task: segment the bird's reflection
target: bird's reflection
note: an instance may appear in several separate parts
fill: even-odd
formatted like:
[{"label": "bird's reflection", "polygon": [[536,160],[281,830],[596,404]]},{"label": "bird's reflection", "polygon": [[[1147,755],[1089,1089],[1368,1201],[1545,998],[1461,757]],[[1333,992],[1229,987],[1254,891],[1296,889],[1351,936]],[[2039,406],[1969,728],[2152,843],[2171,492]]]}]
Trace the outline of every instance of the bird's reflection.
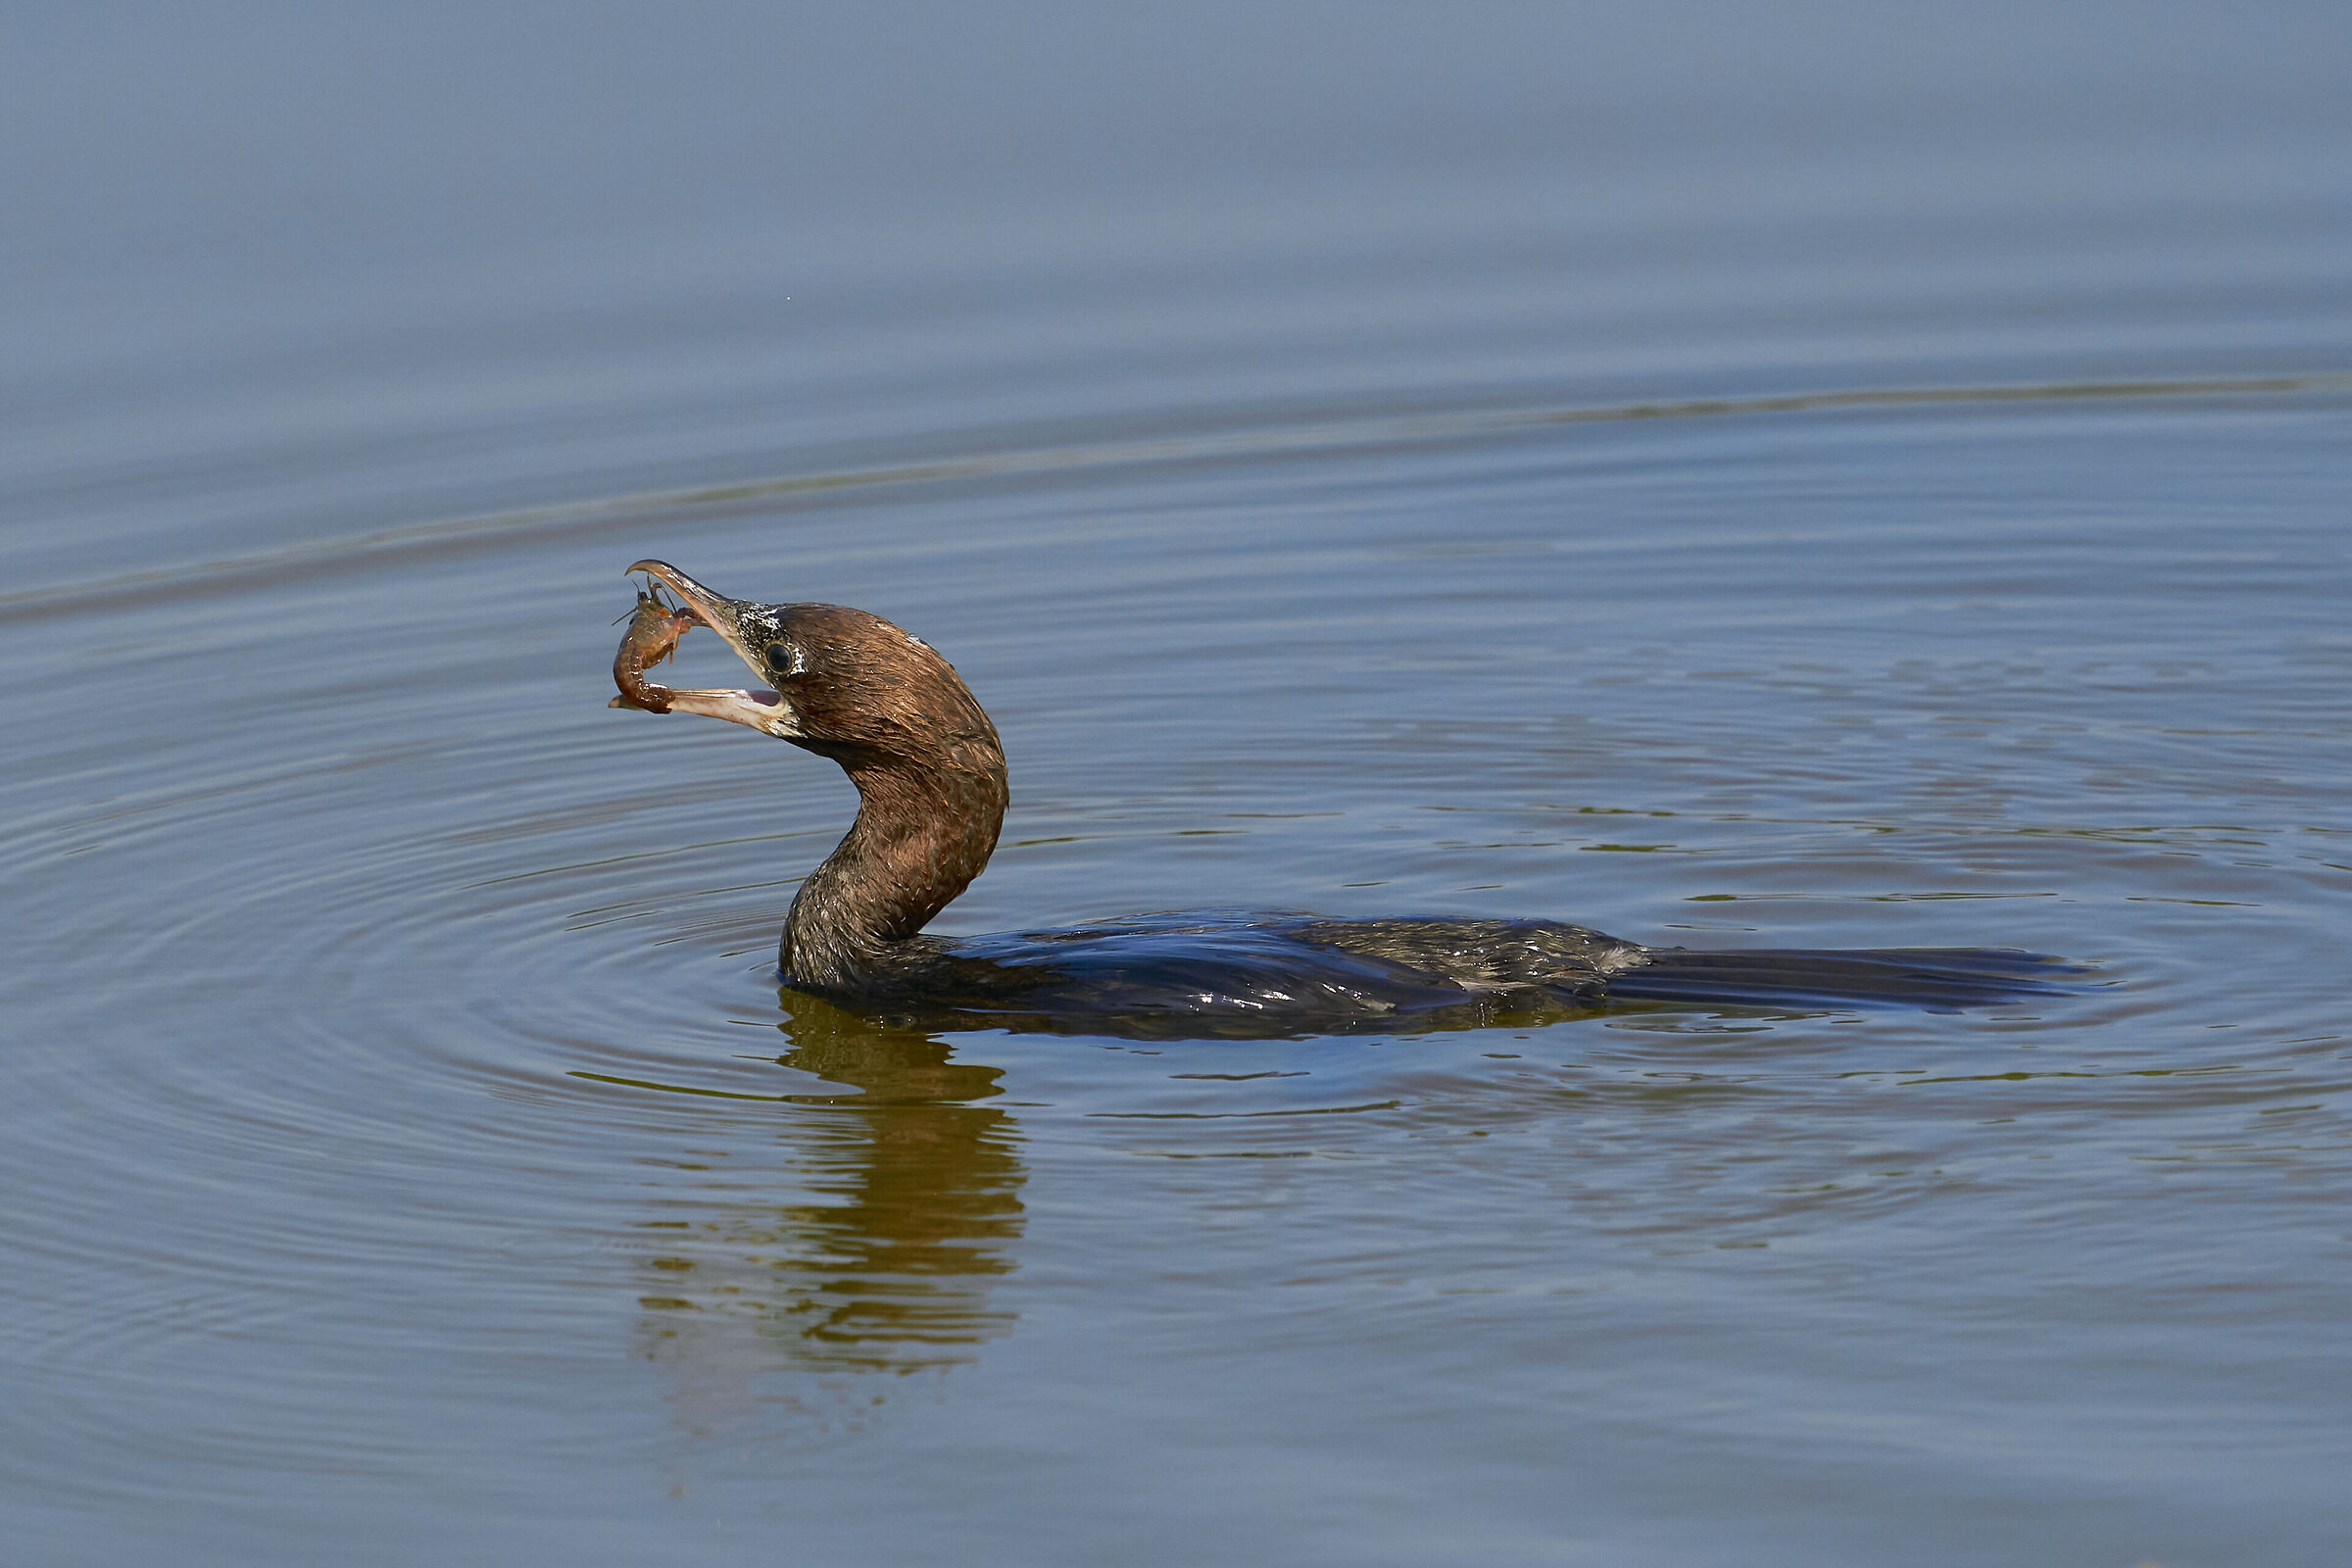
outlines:
[{"label": "bird's reflection", "polygon": [[[977,1360],[985,1345],[1011,1332],[1016,1314],[991,1298],[994,1282],[1012,1271],[1024,1218],[1020,1193],[1026,1179],[1017,1121],[989,1102],[1000,1094],[1000,1068],[954,1059],[949,1037],[971,1030],[1054,1026],[1058,1020],[965,1014],[864,1015],[793,991],[781,992],[781,1028],[790,1048],[776,1060],[839,1090],[741,1097],[758,1103],[755,1131],[753,1153],[781,1143],[790,1200],[778,1200],[771,1186],[715,1177],[692,1190],[692,1205],[639,1222],[652,1245],[641,1262],[639,1346],[675,1379],[678,1415],[697,1432],[731,1427],[758,1406],[786,1403],[829,1429],[883,1396],[871,1375],[941,1371]],[[1416,1016],[1417,1031],[1550,1022],[1592,1009],[1492,1002]],[[1202,1037],[1199,1020],[1144,1015],[1090,1019],[1096,1035],[1151,1041]],[[1282,1037],[1240,1020],[1214,1031],[1224,1037]],[[689,1146],[676,1162],[695,1173],[718,1169]],[[713,1189],[743,1195],[735,1201],[709,1207]]]},{"label": "bird's reflection", "polygon": [[778,1060],[847,1091],[779,1096],[782,1103],[806,1107],[786,1132],[804,1196],[792,1202],[749,1205],[714,1219],[650,1221],[652,1233],[673,1232],[647,1260],[641,1332],[648,1354],[685,1378],[684,1394],[706,1407],[744,1397],[749,1380],[766,1372],[901,1373],[942,1369],[976,1359],[983,1345],[1011,1331],[1015,1313],[991,1303],[990,1283],[1016,1267],[1008,1247],[1021,1236],[1023,1169],[1013,1118],[983,1102],[998,1094],[999,1068],[952,1060],[950,1044],[918,1029],[858,1016],[788,992],[782,1028],[791,1047]]}]

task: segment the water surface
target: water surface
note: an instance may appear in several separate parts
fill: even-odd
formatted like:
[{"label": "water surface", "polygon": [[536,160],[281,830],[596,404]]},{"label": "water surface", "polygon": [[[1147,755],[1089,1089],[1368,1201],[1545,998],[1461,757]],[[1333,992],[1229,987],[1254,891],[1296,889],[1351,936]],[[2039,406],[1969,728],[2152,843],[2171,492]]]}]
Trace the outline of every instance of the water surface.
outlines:
[{"label": "water surface", "polygon": [[[2100,14],[1670,10],[1647,22],[1498,7],[1446,29],[1410,11],[1206,10],[1191,24],[1015,7],[990,31],[945,10],[786,30],[751,12],[447,15],[395,34],[254,8],[220,22],[42,18],[48,87],[0,94],[57,159],[8,176],[19,212],[1,458],[9,1043],[1,1054],[0,1496],[24,1562],[754,1561],[2336,1564],[2352,1545],[2341,1497],[2352,1279],[2343,934],[2352,928],[2348,378],[2341,19],[2286,6]],[[996,865],[938,924],[970,933],[1204,905],[1565,916],[1642,941],[1730,946],[2018,945],[2095,965],[2082,997],[1962,1015],[1624,1007],[1472,1031],[1187,1044],[910,1031],[779,994],[768,974],[780,913],[854,804],[830,764],[737,729],[605,709],[622,564],[650,554],[746,598],[836,600],[890,615],[955,660],[1004,733],[1015,798]],[[734,680],[711,639],[690,638],[680,679]]]}]

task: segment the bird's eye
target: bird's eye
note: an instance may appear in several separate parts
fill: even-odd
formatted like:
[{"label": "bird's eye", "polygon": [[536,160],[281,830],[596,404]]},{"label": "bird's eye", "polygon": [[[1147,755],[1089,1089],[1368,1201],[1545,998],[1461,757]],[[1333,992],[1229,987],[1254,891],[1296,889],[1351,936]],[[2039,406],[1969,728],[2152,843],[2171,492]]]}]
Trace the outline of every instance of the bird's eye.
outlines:
[{"label": "bird's eye", "polygon": [[797,652],[786,644],[772,643],[765,648],[764,657],[770,668],[780,674],[790,674],[799,672],[800,667]]}]

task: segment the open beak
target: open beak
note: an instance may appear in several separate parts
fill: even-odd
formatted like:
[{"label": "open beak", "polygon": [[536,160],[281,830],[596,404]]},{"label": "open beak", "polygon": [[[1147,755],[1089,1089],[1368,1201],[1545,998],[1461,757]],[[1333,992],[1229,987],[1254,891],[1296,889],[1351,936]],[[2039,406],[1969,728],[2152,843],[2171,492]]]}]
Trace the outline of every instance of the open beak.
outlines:
[{"label": "open beak", "polygon": [[[695,712],[742,724],[783,739],[798,733],[798,723],[789,704],[778,692],[763,687],[674,691],[645,685],[636,693],[623,681],[620,696],[612,706],[651,707],[641,693],[657,694],[663,710]],[[745,613],[758,607],[723,597],[667,563],[644,559],[627,567],[627,574],[644,573],[672,589],[699,623],[714,631],[757,674],[761,665],[747,644],[742,627]]]}]

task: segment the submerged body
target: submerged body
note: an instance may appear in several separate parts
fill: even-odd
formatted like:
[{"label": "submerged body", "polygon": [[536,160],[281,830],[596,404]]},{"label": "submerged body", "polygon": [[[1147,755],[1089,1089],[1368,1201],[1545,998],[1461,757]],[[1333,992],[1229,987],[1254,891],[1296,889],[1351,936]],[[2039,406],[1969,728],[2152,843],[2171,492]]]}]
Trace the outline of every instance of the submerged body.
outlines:
[{"label": "submerged body", "polygon": [[847,988],[780,974],[787,985],[852,1007],[878,1008],[935,1028],[981,1027],[1174,1039],[1525,1024],[1626,1003],[1711,1004],[1768,1007],[1897,1005],[1946,1011],[2061,994],[2050,982],[2075,970],[2036,955],[2013,950],[1757,950],[1718,952],[1648,948],[1565,922],[1446,916],[1336,919],[1300,912],[1201,909],[1132,916],[1086,926],[946,938],[918,935],[892,947]]},{"label": "submerged body", "polygon": [[[1873,1002],[1948,1008],[2052,994],[2048,981],[2069,970],[2037,956],[2004,950],[1700,953],[1644,947],[1577,925],[1539,919],[1422,918],[1332,919],[1309,914],[1220,911],[1144,916],[1086,927],[953,939],[923,936],[921,928],[980,873],[993,851],[1008,797],[1004,754],[993,724],[949,663],[919,639],[868,612],[821,604],[770,605],[729,600],[658,560],[633,564],[680,595],[681,608],[644,594],[615,662],[616,706],[706,714],[743,724],[836,760],[859,791],[860,808],[848,834],[796,895],[778,949],[783,983],[838,1003],[1031,1028],[1081,1028],[1151,1034],[1289,1032],[1462,1020],[1628,999],[1775,1004]],[[674,692],[643,677],[695,625],[709,626],[771,686]]]}]

